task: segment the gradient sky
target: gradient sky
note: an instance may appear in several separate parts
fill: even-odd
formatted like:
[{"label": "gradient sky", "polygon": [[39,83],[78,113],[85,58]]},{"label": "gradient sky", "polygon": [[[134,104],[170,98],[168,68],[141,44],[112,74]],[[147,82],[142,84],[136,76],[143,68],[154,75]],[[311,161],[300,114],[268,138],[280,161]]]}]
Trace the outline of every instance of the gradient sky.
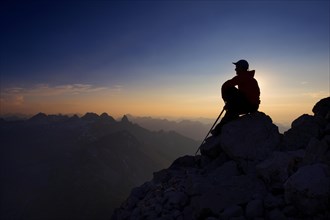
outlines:
[{"label": "gradient sky", "polygon": [[21,3],[7,0],[0,2],[0,20],[1,27],[0,48],[0,114],[13,113],[33,114],[43,112],[50,114],[65,113],[106,112],[115,117],[128,113],[138,116],[170,117],[199,117],[216,118],[223,106],[223,102],[220,98],[220,88],[223,82],[235,76],[233,62],[242,59],[249,60],[250,69],[256,69],[256,77],[261,89],[261,101],[260,110],[271,116],[276,123],[288,124],[303,113],[312,114],[311,109],[319,99],[329,96],[330,85],[329,72],[329,1],[288,1],[101,1],[38,1]]}]

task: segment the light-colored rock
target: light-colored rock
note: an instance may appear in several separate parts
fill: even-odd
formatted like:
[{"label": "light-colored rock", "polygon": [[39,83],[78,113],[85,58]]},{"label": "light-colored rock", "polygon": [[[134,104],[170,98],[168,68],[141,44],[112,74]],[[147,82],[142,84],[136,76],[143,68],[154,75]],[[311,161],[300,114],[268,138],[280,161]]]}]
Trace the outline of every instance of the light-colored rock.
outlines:
[{"label": "light-colored rock", "polygon": [[245,115],[238,119],[223,126],[221,137],[221,146],[225,153],[226,152],[229,157],[237,161],[243,160],[252,161],[261,161],[267,158],[275,148],[279,145],[280,141],[280,134],[276,125],[273,124],[270,117],[261,112],[255,112],[257,113],[249,114]]},{"label": "light-colored rock", "polygon": [[304,214],[311,215],[320,211],[328,210],[330,203],[329,199],[330,197],[330,173],[329,166],[322,164],[315,164],[302,167],[286,181],[285,186],[285,198],[287,203],[291,203]]}]

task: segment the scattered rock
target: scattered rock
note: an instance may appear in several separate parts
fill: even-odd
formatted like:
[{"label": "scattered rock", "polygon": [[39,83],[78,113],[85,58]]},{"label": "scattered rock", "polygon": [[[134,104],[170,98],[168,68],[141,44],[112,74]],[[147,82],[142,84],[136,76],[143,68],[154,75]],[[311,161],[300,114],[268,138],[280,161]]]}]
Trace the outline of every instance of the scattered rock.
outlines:
[{"label": "scattered rock", "polygon": [[305,155],[305,150],[299,150],[297,151],[293,151],[283,152],[277,151],[273,152],[272,157],[269,158],[260,163],[256,166],[257,172],[260,178],[266,183],[268,187],[273,188],[283,188],[283,183],[287,180],[290,175],[296,171],[298,165],[302,160]]},{"label": "scattered rock", "polygon": [[299,209],[301,213],[308,215],[312,215],[317,213],[317,212],[329,210],[330,204],[330,173],[329,166],[322,164],[314,164],[302,167],[294,174],[288,179],[284,185],[285,189],[285,198],[288,204],[292,204]]}]

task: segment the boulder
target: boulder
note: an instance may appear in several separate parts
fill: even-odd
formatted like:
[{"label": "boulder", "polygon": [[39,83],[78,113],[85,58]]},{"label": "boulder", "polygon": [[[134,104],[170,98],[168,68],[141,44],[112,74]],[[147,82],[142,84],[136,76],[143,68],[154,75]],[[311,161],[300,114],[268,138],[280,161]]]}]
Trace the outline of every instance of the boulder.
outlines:
[{"label": "boulder", "polygon": [[252,161],[261,161],[265,159],[271,155],[272,151],[276,149],[280,142],[280,134],[277,126],[273,124],[271,118],[265,114],[261,112],[255,112],[257,113],[249,114],[245,115],[240,118],[225,125],[223,127],[221,135],[221,146],[224,152],[231,158],[237,161],[243,160]]},{"label": "boulder", "polygon": [[303,161],[305,164],[324,163],[330,166],[330,135],[327,135],[321,140],[314,138],[311,139],[306,149],[306,153],[304,157]]},{"label": "boulder", "polygon": [[283,187],[283,183],[287,180],[290,175],[295,172],[299,164],[303,159],[305,155],[305,150],[299,150],[295,151],[283,152],[277,151],[273,152],[272,156],[263,161],[256,166],[257,173],[259,177],[263,180],[270,189],[281,188]]},{"label": "boulder", "polygon": [[186,155],[184,156],[183,156],[177,159],[173,162],[169,168],[172,169],[180,168],[184,167],[188,168],[190,167],[194,167],[198,165],[196,162],[200,159],[197,157]]},{"label": "boulder", "polygon": [[304,114],[292,122],[292,126],[291,127],[288,131],[284,132],[282,148],[284,149],[282,150],[291,150],[306,149],[307,146],[312,138],[318,138],[323,134],[326,127],[326,121],[324,118],[316,117],[306,114]]},{"label": "boulder", "polygon": [[287,203],[292,204],[303,214],[312,216],[316,213],[329,210],[330,204],[330,173],[329,166],[322,164],[314,164],[302,167],[294,174],[288,179],[284,185],[285,191],[285,199]]},{"label": "boulder", "polygon": [[315,116],[318,116],[329,119],[328,117],[330,116],[330,97],[328,97],[323,99],[322,99],[318,102],[315,105],[312,110]]},{"label": "boulder", "polygon": [[222,150],[221,151],[220,142],[220,136],[209,136],[201,146],[200,148],[201,154],[202,155],[206,156],[210,158],[214,158],[218,157]]}]

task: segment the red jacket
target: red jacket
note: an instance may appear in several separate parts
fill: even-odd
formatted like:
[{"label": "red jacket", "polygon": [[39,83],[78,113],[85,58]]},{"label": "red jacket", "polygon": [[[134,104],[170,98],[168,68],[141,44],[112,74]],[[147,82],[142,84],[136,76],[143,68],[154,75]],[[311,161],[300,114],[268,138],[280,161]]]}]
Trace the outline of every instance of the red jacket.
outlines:
[{"label": "red jacket", "polygon": [[227,81],[223,84],[221,89],[222,97],[225,101],[227,101],[225,96],[227,88],[231,88],[237,86],[238,86],[238,90],[240,91],[250,104],[259,106],[260,102],[260,90],[258,84],[258,83],[254,77],[255,72],[253,69],[252,71],[248,71],[241,73],[230,80]]}]

